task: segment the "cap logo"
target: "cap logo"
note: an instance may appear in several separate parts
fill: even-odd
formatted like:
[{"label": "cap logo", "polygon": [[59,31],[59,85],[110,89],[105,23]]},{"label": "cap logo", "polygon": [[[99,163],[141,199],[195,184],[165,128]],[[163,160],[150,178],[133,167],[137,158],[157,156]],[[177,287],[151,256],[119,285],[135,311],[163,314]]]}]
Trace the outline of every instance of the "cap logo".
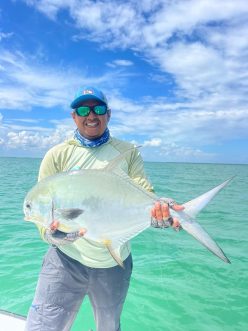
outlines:
[{"label": "cap logo", "polygon": [[91,90],[87,89],[83,91],[83,95],[88,94],[93,94],[93,91]]}]

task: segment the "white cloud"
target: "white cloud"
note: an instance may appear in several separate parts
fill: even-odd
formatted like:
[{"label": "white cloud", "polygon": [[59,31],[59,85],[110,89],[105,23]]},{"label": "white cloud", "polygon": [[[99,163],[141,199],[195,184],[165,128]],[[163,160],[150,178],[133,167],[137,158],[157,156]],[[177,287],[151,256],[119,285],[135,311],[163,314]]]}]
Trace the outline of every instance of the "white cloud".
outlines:
[{"label": "white cloud", "polygon": [[175,160],[179,159],[182,161],[186,161],[196,159],[207,160],[211,160],[214,156],[214,154],[208,153],[206,153],[199,149],[186,146],[182,144],[181,145],[174,143],[169,143],[162,146],[160,154],[167,157],[170,157],[170,160]]},{"label": "white cloud", "polygon": [[118,59],[111,62],[109,62],[108,61],[107,66],[114,68],[119,67],[129,67],[133,65],[134,63],[132,61],[123,59]]},{"label": "white cloud", "polygon": [[99,76],[91,76],[85,71],[77,68],[53,66],[42,64],[42,65],[28,54],[24,54],[18,51],[10,52],[2,48],[0,51],[0,68],[2,68],[0,83],[0,109],[10,109],[29,110],[35,106],[41,106],[45,108],[49,108],[57,106],[64,108],[70,104],[72,97],[79,86],[78,78],[80,75],[80,85],[95,85],[100,87],[103,85],[106,89],[113,84],[117,86],[127,77],[127,74],[115,73],[116,72],[109,73]]},{"label": "white cloud", "polygon": [[233,20],[244,20],[248,11],[247,0],[236,0],[235,2],[231,0],[220,1],[210,0],[189,0],[171,1],[167,0],[147,1],[118,1],[118,4],[114,1],[107,0],[103,1],[91,2],[87,0],[30,0],[26,1],[28,4],[34,6],[45,14],[50,17],[54,17],[62,10],[67,9],[79,30],[83,30],[84,38],[91,40],[94,38],[107,46],[109,45],[109,38],[117,47],[136,47],[144,50],[147,46],[154,47],[165,42],[174,35],[180,38],[191,35],[203,27],[220,22],[224,27],[225,22],[229,22]]},{"label": "white cloud", "polygon": [[109,48],[118,47],[123,48],[130,47],[130,38],[134,41],[140,37],[140,33],[138,30],[141,24],[145,22],[143,17],[136,12],[137,8],[130,2],[119,2],[117,6],[115,2],[109,1],[98,2],[80,1],[74,1],[69,4],[71,17],[74,19],[76,25],[81,31],[81,38],[88,39],[101,43]]},{"label": "white cloud", "polygon": [[25,110],[33,106],[41,105],[44,107],[49,107],[68,103],[68,94],[70,90],[72,94],[70,83],[73,84],[68,73],[61,71],[59,73],[54,69],[43,66],[35,65],[34,61],[30,61],[29,57],[17,51],[15,52],[8,52],[2,48],[0,54],[0,65],[4,68],[0,82],[0,108],[17,108]]},{"label": "white cloud", "polygon": [[162,144],[162,140],[159,138],[153,138],[150,140],[145,140],[142,146],[147,147],[145,146],[157,147],[161,145]]},{"label": "white cloud", "polygon": [[8,33],[0,32],[0,43],[3,39],[7,39],[13,36],[13,33],[11,32]]},{"label": "white cloud", "polygon": [[199,95],[202,91],[214,92],[218,86],[226,81],[225,75],[226,71],[225,65],[217,51],[198,42],[190,44],[180,43],[175,43],[171,48],[167,50],[166,57],[164,55],[164,50],[157,49],[153,54],[160,63],[163,70],[174,75],[179,86],[185,91],[193,95]]},{"label": "white cloud", "polygon": [[[227,141],[231,138],[236,139],[242,139],[247,137],[248,127],[248,118],[246,94],[227,86],[217,89],[211,93],[202,93],[201,98],[194,94],[190,95],[191,87],[193,92],[194,79],[200,81],[194,86],[200,90],[205,88],[201,83],[197,73],[204,69],[204,65],[208,65],[203,56],[205,50],[201,45],[196,47],[196,53],[200,53],[198,64],[199,68],[191,73],[189,68],[193,64],[187,56],[180,61],[180,54],[184,44],[180,43],[171,48],[171,59],[168,63],[178,75],[181,84],[191,97],[186,101],[171,102],[164,97],[151,97],[147,96],[142,100],[131,101],[130,99],[123,97],[118,89],[118,85],[121,75],[108,74],[104,76],[91,78],[89,83],[88,76],[81,75],[83,81],[88,84],[102,84],[109,99],[109,103],[112,110],[112,118],[110,125],[112,134],[117,137],[131,140],[136,137],[138,145],[143,145],[147,148],[157,148],[163,156],[167,154],[165,146],[175,143],[179,146],[192,146],[183,148],[188,154],[201,155],[201,149],[206,143],[219,144]],[[2,51],[0,55],[0,63],[6,68],[0,82],[0,108],[26,110],[35,106],[50,107],[65,107],[78,87],[78,73],[76,76],[73,69],[62,70],[58,68],[52,68],[29,61],[28,56],[18,52],[12,54]],[[64,121],[64,128],[61,127],[61,120],[50,120],[51,128],[41,127],[39,120],[21,119],[4,120],[2,114],[0,118],[0,132],[1,146],[5,148],[27,149],[28,144],[42,150],[64,140],[67,132],[71,133],[74,127],[67,114],[68,121]],[[221,71],[223,66],[220,64],[219,76],[215,80],[230,80]],[[214,77],[215,73],[211,71],[205,73],[206,82]],[[182,66],[181,70],[176,68],[176,64],[170,63],[174,58],[178,67]],[[211,55],[212,63],[216,56]],[[188,81],[184,78],[189,76]],[[47,80],[44,79],[45,72]],[[180,50],[177,53],[177,46]],[[187,62],[187,66],[183,63]],[[180,76],[182,70],[182,78]]]},{"label": "white cloud", "polygon": [[[127,49],[146,60],[157,68],[156,74],[151,72],[150,77],[168,87],[167,75],[173,78],[176,102],[170,101],[163,96],[155,98],[149,95],[136,103],[123,97],[118,90],[118,81],[122,78],[119,72],[116,80],[114,74],[90,78],[86,72],[80,73],[82,83],[102,85],[106,91],[111,88],[110,103],[113,112],[111,124],[112,134],[121,138],[137,136],[138,144],[144,144],[147,149],[155,148],[165,156],[173,150],[174,155],[182,154],[194,157],[212,157],[202,151],[206,143],[219,144],[230,139],[240,139],[247,138],[248,126],[247,98],[248,78],[247,56],[248,52],[248,29],[247,22],[248,6],[246,0],[227,0],[223,1],[209,0],[182,0],[174,1],[166,0],[120,1],[116,2],[108,0],[102,1],[74,0],[28,0],[26,2],[54,20],[60,20],[59,11],[66,10],[78,32],[74,39],[77,43],[82,39],[98,42],[101,47]],[[30,57],[19,52],[11,52],[0,51],[0,108],[17,108],[26,109],[41,104],[45,107],[63,106],[68,103],[78,83],[78,71],[71,69],[52,68],[29,61]],[[22,141],[28,141],[32,135],[36,142],[35,133],[30,133],[27,126],[16,125],[15,130],[22,133]],[[113,68],[127,68],[134,63],[123,59],[118,59],[107,64]],[[44,147],[54,134],[39,131],[40,140],[44,138]],[[21,143],[20,135],[5,135],[4,139]],[[54,139],[58,136],[64,136],[61,130]],[[53,124],[56,132],[58,122]]]},{"label": "white cloud", "polygon": [[67,7],[68,1],[58,0],[41,0],[43,1],[35,0],[24,0],[28,5],[33,6],[35,7],[46,15],[51,19],[55,19],[58,12],[60,10]]},{"label": "white cloud", "polygon": [[[62,142],[73,135],[74,127],[74,122],[69,118],[64,120],[56,121],[50,121],[48,122],[54,124],[54,127],[46,128],[48,127],[38,126],[39,120],[27,119],[14,119],[6,121],[0,112],[0,145],[2,150],[7,151],[28,151],[28,155],[32,157],[34,153],[37,156],[41,155],[50,148],[55,145]],[[37,124],[35,126],[31,124]]]},{"label": "white cloud", "polygon": [[174,161],[187,162],[195,162],[193,161],[200,162],[198,161],[205,162],[203,161],[209,162],[213,161],[216,156],[214,153],[209,153],[205,152],[198,148],[188,147],[183,141],[179,144],[172,142],[166,141],[168,140],[163,141],[158,138],[151,138],[150,142],[145,140],[146,141],[140,143],[135,140],[130,141],[137,146],[143,147],[140,150],[145,160],[152,161],[164,160],[172,162]]},{"label": "white cloud", "polygon": [[[37,124],[41,121],[39,119],[27,118],[13,118],[12,117],[11,122],[16,122],[14,123],[18,122],[30,124],[30,123],[33,124]],[[7,119],[5,122],[6,123],[8,123]]]},{"label": "white cloud", "polygon": [[202,97],[202,95],[222,91],[227,87],[227,97],[229,85],[236,81],[236,88],[240,88],[241,95],[248,86],[247,78],[247,65],[248,41],[246,37],[248,31],[247,22],[248,6],[246,0],[239,0],[235,1],[229,0],[222,1],[208,0],[187,0],[171,1],[167,0],[153,1],[119,1],[118,5],[113,1],[108,0],[93,2],[86,0],[58,0],[54,1],[50,0],[33,1],[27,2],[50,17],[56,18],[60,10],[67,10],[78,31],[77,41],[81,38],[97,42],[102,46],[108,48],[121,48],[135,50],[150,62],[160,67],[161,72],[169,73],[174,77],[178,87],[179,95],[183,94],[189,97]]},{"label": "white cloud", "polygon": [[37,149],[37,147],[40,151],[49,149],[51,147],[56,144],[63,142],[68,136],[71,132],[67,132],[63,130],[62,130],[57,129],[51,133],[47,136],[41,136],[41,134],[36,132],[37,133],[27,132],[29,131],[9,132],[7,135],[5,143],[5,146],[10,149],[17,149],[22,148],[20,149],[32,151],[32,149]]},{"label": "white cloud", "polygon": [[6,150],[18,150],[20,153],[20,150],[24,151],[26,150],[30,152],[30,156],[32,156],[33,152],[37,153],[37,150],[40,155],[56,144],[58,144],[64,141],[68,138],[72,136],[74,130],[65,130],[65,128],[55,128],[54,130],[50,130],[49,133],[47,129],[43,134],[42,130],[36,132],[32,131],[19,130],[17,131],[10,131],[2,138],[0,137],[2,147]]},{"label": "white cloud", "polygon": [[[153,142],[162,142],[161,146],[166,143],[176,143],[181,145],[196,146],[204,146],[208,144],[221,144],[231,139],[246,139],[248,130],[248,113],[246,109],[242,109],[236,110],[235,108],[223,109],[212,109],[211,100],[203,98],[201,101],[189,103],[166,104],[158,99],[153,99],[148,104],[147,100],[144,104],[134,104],[123,99],[118,106],[118,99],[114,101],[115,108],[112,112],[111,130],[115,136],[123,138],[128,135],[130,137],[136,136],[137,143],[143,145],[145,140],[146,147]],[[158,140],[153,140],[155,136]],[[213,103],[218,102],[214,99]]]},{"label": "white cloud", "polygon": [[[215,155],[204,152],[204,146],[211,144],[216,145],[227,141],[231,138],[240,139],[247,137],[248,127],[248,115],[246,110],[237,112],[228,110],[213,111],[207,108],[204,111],[199,109],[183,110],[184,104],[170,105],[165,105],[157,99],[155,103],[145,104],[134,104],[130,101],[118,98],[114,99],[113,95],[110,103],[114,105],[110,127],[111,133],[118,138],[129,140],[135,140],[136,145],[143,145],[142,152],[146,159],[152,159],[156,160],[160,159],[188,161],[192,160],[211,161]],[[0,130],[1,148],[20,150],[29,150],[30,154],[39,150],[41,155],[46,150],[55,144],[60,143],[73,134],[74,124],[72,120],[68,118],[63,120],[50,120],[51,128],[39,127],[39,121],[32,126],[28,120],[18,123],[16,120],[5,122],[3,117],[0,115]],[[123,106],[129,111],[120,111]]]}]

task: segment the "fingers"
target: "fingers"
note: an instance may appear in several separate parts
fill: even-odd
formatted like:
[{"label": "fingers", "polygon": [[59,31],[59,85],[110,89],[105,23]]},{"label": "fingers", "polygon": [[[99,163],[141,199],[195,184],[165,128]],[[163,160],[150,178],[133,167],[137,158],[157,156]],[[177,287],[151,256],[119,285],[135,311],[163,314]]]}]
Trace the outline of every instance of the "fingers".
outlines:
[{"label": "fingers", "polygon": [[151,210],[151,216],[156,219],[156,220],[161,222],[163,220],[167,220],[170,215],[169,210],[169,208],[167,204],[161,204],[160,201],[156,201],[152,209]]},{"label": "fingers", "polygon": [[[54,220],[50,225],[49,230],[52,232],[50,233],[55,233],[58,229],[60,223],[58,222],[60,221]],[[85,228],[81,228],[78,232],[77,230],[77,233],[79,237],[84,236],[87,231]]]},{"label": "fingers", "polygon": [[169,208],[167,203],[161,203],[161,201],[156,201],[151,211],[151,226],[157,228],[166,228],[170,226],[172,218],[170,216]]},{"label": "fingers", "polygon": [[155,216],[156,220],[161,221],[162,221],[163,217],[162,210],[160,202],[156,202],[154,206],[155,208]]},{"label": "fingers", "polygon": [[169,198],[165,198],[161,197],[159,201],[163,202],[167,204],[168,204],[169,207],[176,211],[180,211],[184,209],[185,207],[181,205],[178,205],[173,199]]},{"label": "fingers", "polygon": [[168,204],[162,204],[161,206],[162,212],[162,216],[163,220],[167,220],[170,216],[170,213]]},{"label": "fingers", "polygon": [[81,228],[83,229],[80,229],[78,233],[79,233],[79,236],[84,236],[87,231],[85,228]]},{"label": "fingers", "polygon": [[186,208],[182,205],[174,204],[171,208],[176,211],[181,211],[185,209]]},{"label": "fingers", "polygon": [[174,217],[173,220],[172,226],[174,230],[179,231],[180,231],[181,227],[180,223],[178,219]]},{"label": "fingers", "polygon": [[[176,217],[172,218],[170,214],[168,203],[163,203],[163,201],[156,201],[154,205],[151,210],[151,225],[154,227],[161,228],[165,228],[171,225],[178,232],[181,228],[181,226],[179,221]],[[171,208],[175,210],[176,211],[180,211],[184,209],[184,206],[175,204],[171,207]]]},{"label": "fingers", "polygon": [[56,220],[54,220],[50,225],[50,230],[53,232],[57,230],[59,226],[59,222]]}]

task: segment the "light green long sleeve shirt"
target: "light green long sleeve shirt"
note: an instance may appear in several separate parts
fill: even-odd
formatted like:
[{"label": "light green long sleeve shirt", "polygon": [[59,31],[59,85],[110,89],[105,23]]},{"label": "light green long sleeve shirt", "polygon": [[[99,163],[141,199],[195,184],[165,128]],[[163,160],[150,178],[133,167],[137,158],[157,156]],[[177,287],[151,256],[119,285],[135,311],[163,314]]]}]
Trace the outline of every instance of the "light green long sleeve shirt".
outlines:
[{"label": "light green long sleeve shirt", "polygon": [[[120,168],[123,171],[138,184],[149,191],[153,191],[152,187],[145,175],[142,159],[138,150],[131,144],[111,137],[108,142],[96,148],[89,148],[81,146],[75,139],[68,140],[61,144],[55,146],[48,151],[41,163],[39,174],[39,180],[60,172],[82,169],[100,169],[105,167],[114,158],[128,150],[130,150],[120,163]],[[87,266],[97,268],[108,268],[116,265],[116,262],[110,254],[107,248],[103,245],[86,239],[82,237],[70,244],[59,246],[59,249],[72,258]],[[128,242],[121,247],[119,253],[122,260],[125,260],[130,253],[130,243]],[[43,240],[45,229],[39,226],[40,233]]]}]

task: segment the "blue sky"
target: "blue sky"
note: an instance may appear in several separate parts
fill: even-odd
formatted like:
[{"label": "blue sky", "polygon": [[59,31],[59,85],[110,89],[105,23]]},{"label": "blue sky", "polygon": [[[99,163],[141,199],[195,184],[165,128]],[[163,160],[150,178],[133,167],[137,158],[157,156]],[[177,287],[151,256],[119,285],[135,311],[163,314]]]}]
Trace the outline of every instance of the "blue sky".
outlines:
[{"label": "blue sky", "polygon": [[248,2],[244,0],[126,0],[107,1],[71,0],[3,0],[0,4],[0,156],[19,156],[42,157],[49,148],[71,136],[75,128],[71,118],[69,106],[77,89],[83,86],[95,86],[103,90],[108,98],[112,113],[110,129],[113,136],[142,145],[142,155],[146,161],[248,163],[248,18]]}]

